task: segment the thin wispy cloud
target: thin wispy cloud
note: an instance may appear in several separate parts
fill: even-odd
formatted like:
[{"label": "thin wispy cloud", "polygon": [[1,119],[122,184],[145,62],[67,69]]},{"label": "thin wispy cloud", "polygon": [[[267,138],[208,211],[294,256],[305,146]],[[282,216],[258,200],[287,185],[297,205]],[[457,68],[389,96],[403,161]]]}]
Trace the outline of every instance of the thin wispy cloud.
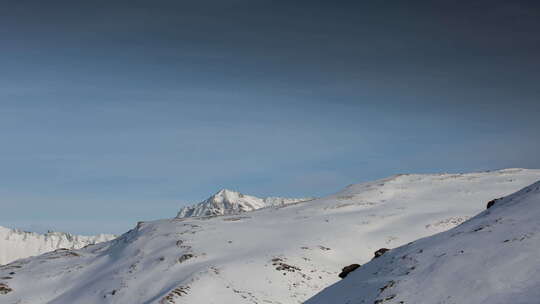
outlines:
[{"label": "thin wispy cloud", "polygon": [[[127,201],[132,209],[155,218],[172,216],[181,205],[202,199],[222,187],[232,188],[256,195],[317,196],[334,192],[348,184],[406,172],[452,172],[514,167],[539,167],[537,138],[540,108],[538,86],[540,59],[536,28],[540,28],[540,7],[533,1],[464,1],[442,2],[408,1],[403,4],[312,1],[209,1],[193,3],[182,1],[96,1],[81,4],[71,1],[7,1],[0,3],[0,33],[2,37],[0,88],[0,182],[2,190],[0,224],[55,221],[59,229],[85,233],[125,231],[139,217],[125,212]],[[76,224],[93,217],[104,229],[93,231]],[[103,209],[111,216],[99,217]],[[40,210],[38,215],[25,210]]]}]

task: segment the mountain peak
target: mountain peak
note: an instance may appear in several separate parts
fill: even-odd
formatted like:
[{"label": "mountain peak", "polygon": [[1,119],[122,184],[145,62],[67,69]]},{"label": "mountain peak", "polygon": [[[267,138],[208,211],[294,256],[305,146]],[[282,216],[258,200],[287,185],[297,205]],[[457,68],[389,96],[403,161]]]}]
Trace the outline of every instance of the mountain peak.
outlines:
[{"label": "mountain peak", "polygon": [[226,196],[224,197],[233,196],[242,196],[242,194],[240,192],[224,188],[222,188],[211,197],[222,196]]},{"label": "mountain peak", "polygon": [[182,208],[178,213],[177,218],[224,215],[236,214],[255,210],[266,207],[286,204],[309,200],[313,198],[289,198],[273,197],[261,198],[254,196],[243,194],[237,191],[223,188],[206,200],[196,204]]}]

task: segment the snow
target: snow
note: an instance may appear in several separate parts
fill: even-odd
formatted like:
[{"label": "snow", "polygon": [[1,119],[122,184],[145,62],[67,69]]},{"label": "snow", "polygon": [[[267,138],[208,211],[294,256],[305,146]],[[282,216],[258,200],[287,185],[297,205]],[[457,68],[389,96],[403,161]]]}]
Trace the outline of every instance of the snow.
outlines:
[{"label": "snow", "polygon": [[[189,303],[193,304],[230,303],[302,303],[326,287],[338,281],[338,274],[344,266],[354,263],[363,264],[371,259],[374,251],[382,247],[393,248],[453,227],[484,209],[488,201],[510,194],[540,179],[540,170],[508,169],[498,171],[463,174],[400,175],[372,182],[352,185],[333,195],[306,202],[287,204],[232,215],[205,217],[174,218],[140,223],[133,229],[115,240],[90,246],[79,250],[62,250],[22,260],[0,267],[0,284],[5,284],[10,291],[0,296],[0,302],[26,304],[49,303],[115,303],[119,304],[148,303]],[[361,268],[341,282],[354,277]],[[392,250],[378,259],[386,259]],[[409,303],[432,303],[426,301]]]},{"label": "snow", "polygon": [[273,197],[261,198],[226,189],[222,189],[206,200],[194,205],[182,208],[178,213],[177,218],[209,216],[236,214],[255,210],[272,206],[277,206],[311,200],[314,198],[291,198]]},{"label": "snow", "polygon": [[61,248],[74,249],[78,249],[87,245],[112,240],[118,236],[110,234],[101,234],[94,236],[83,236],[60,232],[50,232],[45,234],[41,234],[11,229],[0,226],[0,265],[6,264],[18,259],[38,255]]},{"label": "snow", "polygon": [[540,277],[540,181],[516,193],[496,202],[494,206],[467,221],[461,225],[450,230],[389,251],[379,258],[375,259],[351,273],[343,280],[326,289],[305,304],[322,304],[333,303],[338,304],[383,303],[387,304],[408,303],[416,303],[505,304],[509,303],[532,304],[540,302],[540,292],[538,288]]}]

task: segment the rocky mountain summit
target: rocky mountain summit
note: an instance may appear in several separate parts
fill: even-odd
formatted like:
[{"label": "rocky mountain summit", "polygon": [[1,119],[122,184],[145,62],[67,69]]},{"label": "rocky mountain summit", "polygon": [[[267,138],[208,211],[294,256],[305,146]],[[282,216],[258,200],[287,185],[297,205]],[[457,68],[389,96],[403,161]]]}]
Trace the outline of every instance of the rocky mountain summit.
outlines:
[{"label": "rocky mountain summit", "polygon": [[177,215],[177,218],[226,215],[243,213],[271,206],[278,206],[310,200],[314,198],[294,198],[272,197],[261,198],[226,189],[222,189],[206,200],[194,205],[185,207],[180,210]]}]

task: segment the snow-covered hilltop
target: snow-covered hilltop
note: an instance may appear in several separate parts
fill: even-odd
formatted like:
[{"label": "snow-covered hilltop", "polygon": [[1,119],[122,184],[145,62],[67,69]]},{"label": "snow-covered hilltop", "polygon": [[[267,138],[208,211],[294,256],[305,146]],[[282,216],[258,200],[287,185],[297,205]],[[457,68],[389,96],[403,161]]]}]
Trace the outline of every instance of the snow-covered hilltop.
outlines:
[{"label": "snow-covered hilltop", "polygon": [[237,214],[272,206],[277,206],[311,200],[314,198],[291,198],[273,197],[261,198],[226,189],[222,189],[204,201],[191,206],[187,206],[181,209],[177,214],[177,218],[211,216]]},{"label": "snow-covered hilltop", "polygon": [[[186,303],[195,304],[301,303],[335,282],[342,267],[353,263],[366,264],[373,256],[373,252],[382,247],[393,248],[423,237],[452,228],[485,209],[488,201],[510,194],[540,179],[540,170],[509,169],[498,171],[462,174],[400,175],[372,182],[352,185],[333,195],[311,201],[265,208],[240,214],[211,217],[174,218],[140,223],[133,229],[113,241],[97,244],[78,250],[62,250],[22,260],[0,267],[0,303],[51,304],[80,303],[91,304],[104,303],[127,304],[139,303],[174,304]],[[522,235],[511,236],[507,245],[517,244]],[[476,233],[487,233],[492,228],[486,227]],[[433,303],[425,301],[408,303]],[[446,255],[456,254],[447,250]]]},{"label": "snow-covered hilltop", "polygon": [[540,224],[540,181],[506,198],[495,201],[493,206],[459,226],[450,230],[389,251],[351,273],[345,279],[326,289],[305,304],[347,304],[374,303],[378,304],[427,303],[492,304],[504,304],[511,303],[532,304],[540,302]]},{"label": "snow-covered hilltop", "polygon": [[0,265],[6,264],[18,259],[41,254],[61,248],[74,249],[78,249],[90,244],[99,243],[113,239],[118,236],[107,234],[101,234],[94,236],[83,236],[60,232],[51,232],[44,234],[11,229],[0,226]]}]

